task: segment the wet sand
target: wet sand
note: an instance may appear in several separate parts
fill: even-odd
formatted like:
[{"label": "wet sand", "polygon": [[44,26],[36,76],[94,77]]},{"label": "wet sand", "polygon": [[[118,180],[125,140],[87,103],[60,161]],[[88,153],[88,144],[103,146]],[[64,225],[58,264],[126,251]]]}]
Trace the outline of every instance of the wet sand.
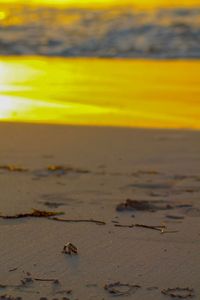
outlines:
[{"label": "wet sand", "polygon": [[[118,298],[147,300],[160,299],[172,299],[175,295],[189,300],[192,295],[196,300],[200,297],[199,278],[199,263],[200,205],[199,201],[200,191],[200,132],[173,130],[103,128],[16,124],[0,123],[1,146],[0,151],[0,211],[1,215],[0,224],[0,299],[59,299],[107,299]],[[78,254],[63,253],[63,246],[70,242],[77,248]],[[37,216],[18,215],[32,213],[32,209],[42,210],[44,215]],[[63,212],[63,215],[49,216],[45,212]]]},{"label": "wet sand", "polygon": [[52,123],[107,126],[141,127],[154,128],[186,128],[200,129],[200,62],[187,60],[178,61],[138,60],[131,60],[87,59],[51,58],[43,57],[0,57],[0,75],[1,79],[0,90],[0,121]]}]

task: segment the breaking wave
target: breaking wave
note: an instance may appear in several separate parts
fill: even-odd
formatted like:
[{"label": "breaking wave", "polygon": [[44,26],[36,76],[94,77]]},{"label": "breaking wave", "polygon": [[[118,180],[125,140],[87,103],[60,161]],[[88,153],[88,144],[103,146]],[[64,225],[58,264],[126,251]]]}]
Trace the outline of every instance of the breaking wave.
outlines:
[{"label": "breaking wave", "polygon": [[182,9],[160,9],[152,11],[142,11],[134,10],[132,7],[99,9],[93,9],[69,8],[63,9],[27,6],[1,5],[0,20],[0,55],[29,55],[94,57],[119,57],[176,58],[200,58],[200,8]]}]

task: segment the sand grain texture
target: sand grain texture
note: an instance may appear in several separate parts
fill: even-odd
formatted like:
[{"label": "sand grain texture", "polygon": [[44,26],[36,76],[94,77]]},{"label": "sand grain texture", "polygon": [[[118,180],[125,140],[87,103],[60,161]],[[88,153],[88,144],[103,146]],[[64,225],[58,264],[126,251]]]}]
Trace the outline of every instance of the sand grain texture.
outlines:
[{"label": "sand grain texture", "polygon": [[[11,215],[29,213],[33,208],[43,211],[54,211],[65,212],[60,218],[79,220],[90,219],[98,220],[107,223],[102,226],[95,223],[68,223],[42,218],[0,219],[0,296],[9,295],[16,299],[20,297],[27,300],[38,299],[94,299],[99,300],[117,298],[149,300],[160,299],[171,299],[172,295],[165,295],[162,291],[170,292],[189,300],[188,290],[198,300],[200,296],[199,279],[200,256],[199,252],[200,238],[200,172],[200,132],[185,131],[103,128],[14,124],[0,123],[1,146],[0,151],[0,166],[15,166],[26,169],[26,172],[14,172],[8,168],[0,168],[0,214]],[[140,210],[136,209],[117,211],[116,207],[127,200],[147,201],[159,209],[162,203],[170,205],[169,209]],[[124,225],[139,224],[150,226],[166,226],[169,232],[165,234],[143,227],[120,227],[116,224]],[[62,252],[64,245],[70,242],[78,248],[78,255],[69,255]],[[65,172],[51,171],[48,166],[63,166]],[[87,172],[80,172],[76,170],[87,170]]]}]

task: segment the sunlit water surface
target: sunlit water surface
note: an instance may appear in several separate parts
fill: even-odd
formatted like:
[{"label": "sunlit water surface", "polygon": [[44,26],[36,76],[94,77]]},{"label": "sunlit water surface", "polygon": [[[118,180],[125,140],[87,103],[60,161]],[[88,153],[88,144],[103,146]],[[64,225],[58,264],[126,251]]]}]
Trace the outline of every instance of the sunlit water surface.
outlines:
[{"label": "sunlit water surface", "polygon": [[26,58],[13,58],[0,57],[0,121],[6,121],[52,123],[61,124],[101,125],[116,126],[170,128],[183,128],[200,129],[200,61],[159,61],[137,60],[81,59],[47,58],[30,57]]},{"label": "sunlit water surface", "polygon": [[[29,0],[30,5],[31,4],[35,4],[56,5],[56,6],[61,5],[67,6],[71,5],[75,6],[78,5],[91,6],[92,4],[97,5],[99,4],[105,6],[116,4],[122,5],[122,1],[120,0]],[[144,6],[148,7],[163,6],[171,6],[169,7],[178,6],[192,6],[200,4],[200,0],[175,0],[177,1],[171,0],[123,0],[123,4],[125,3],[131,5]],[[27,1],[25,0],[2,0],[2,2],[7,3],[27,3]]]},{"label": "sunlit water surface", "polygon": [[[127,1],[133,5],[125,4],[127,0],[115,1],[97,0],[93,1],[81,0],[66,0],[55,1],[47,0],[39,1],[40,5],[35,3],[38,0],[28,1],[26,0],[24,5],[19,3],[23,0],[19,0],[12,4],[0,4],[0,55],[21,55],[67,57],[118,57],[141,58],[160,58],[164,59],[181,58],[185,59],[192,58],[200,59],[200,0],[178,0],[174,1],[166,0],[133,0]],[[121,6],[110,4],[117,3],[121,3]],[[136,6],[143,3],[143,8]],[[58,4],[69,4],[65,7]],[[36,5],[29,5],[34,2]],[[99,6],[97,2],[103,4]],[[51,6],[53,2],[55,5]]]}]

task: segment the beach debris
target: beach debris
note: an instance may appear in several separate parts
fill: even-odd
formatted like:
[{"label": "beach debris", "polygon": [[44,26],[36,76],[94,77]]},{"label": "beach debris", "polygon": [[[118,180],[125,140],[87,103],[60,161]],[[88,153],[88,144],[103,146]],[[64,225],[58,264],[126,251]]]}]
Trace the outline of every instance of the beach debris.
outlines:
[{"label": "beach debris", "polygon": [[[149,192],[149,194],[148,195],[152,197],[161,197],[161,195],[159,193],[155,193],[155,192]],[[163,196],[163,195],[162,195]]]},{"label": "beach debris", "polygon": [[54,171],[61,170],[65,170],[66,168],[66,167],[58,165],[52,165],[47,167],[48,171]]},{"label": "beach debris", "polygon": [[156,189],[156,191],[160,190],[158,191],[164,190],[168,190],[172,188],[174,184],[173,182],[168,182],[168,183],[164,181],[165,182],[155,182],[157,183],[149,182],[145,182],[139,183],[141,182],[130,184],[127,186],[126,187],[139,189],[155,191]]},{"label": "beach debris", "polygon": [[154,286],[146,288],[146,289],[150,291],[156,290],[160,289],[158,287]]},{"label": "beach debris", "polygon": [[10,269],[9,272],[13,272],[17,270],[19,268],[17,267]]},{"label": "beach debris", "polygon": [[152,175],[154,176],[157,175],[163,175],[159,172],[154,170],[138,170],[136,171],[131,173],[130,175],[136,177]]},{"label": "beach debris", "polygon": [[167,228],[165,225],[159,225],[153,226],[142,224],[134,224],[128,225],[116,224],[113,226],[118,227],[131,228],[138,227],[143,228],[150,229],[162,232]]},{"label": "beach debris", "polygon": [[176,230],[164,230],[160,232],[162,233],[161,234],[175,233],[178,233],[180,231]]},{"label": "beach debris", "polygon": [[190,207],[192,208],[185,208],[184,210],[184,207],[181,211],[182,213],[188,216],[193,217],[200,217],[200,208],[194,207]]},{"label": "beach debris", "polygon": [[171,231],[167,230],[167,229],[166,225],[156,225],[156,226],[141,224],[136,224],[126,225],[118,224],[114,224],[115,227],[132,228],[137,227],[142,228],[149,229],[153,230],[158,231],[162,234],[169,233],[175,233],[179,232],[175,230],[173,231]]},{"label": "beach debris", "polygon": [[121,203],[117,205],[116,210],[120,212],[125,211],[136,211],[134,210],[141,211],[147,211],[154,212],[160,210],[166,210],[171,209],[174,207],[169,204],[159,205],[146,200],[135,200],[127,199],[126,201]]},{"label": "beach debris", "polygon": [[55,174],[59,176],[66,174],[68,172],[72,171],[72,168],[70,167],[66,167],[58,165],[51,165],[53,166],[48,166],[47,169],[48,172]]},{"label": "beach debris", "polygon": [[55,176],[60,177],[64,175],[70,174],[86,174],[90,173],[90,171],[86,169],[78,168],[69,166],[55,165],[50,165],[43,169],[37,170],[34,171],[34,176],[35,174],[36,178],[43,177]]},{"label": "beach debris", "polygon": [[192,288],[187,287],[185,288],[175,287],[177,288],[170,288],[162,290],[161,293],[167,296],[169,296],[173,298],[186,299],[194,297],[195,295],[194,289]]},{"label": "beach debris", "polygon": [[0,284],[0,289],[4,289],[7,288],[7,285],[4,285]]},{"label": "beach debris", "polygon": [[106,284],[104,287],[104,289],[114,296],[127,296],[136,292],[142,286],[136,285],[126,284],[118,282],[114,282],[116,283]]},{"label": "beach debris", "polygon": [[180,204],[175,206],[177,207],[175,208],[191,208],[194,206],[191,204]]},{"label": "beach debris", "polygon": [[61,291],[57,291],[56,294],[68,294],[68,295],[72,294],[72,290],[59,290]]},{"label": "beach debris", "polygon": [[149,201],[140,201],[128,199],[126,201],[121,203],[117,205],[116,209],[117,211],[121,211],[130,210],[130,211],[135,210],[151,210],[151,212],[154,208],[154,204],[153,206]]},{"label": "beach debris", "polygon": [[15,297],[8,295],[1,295],[0,298],[0,300],[22,300],[22,297]]},{"label": "beach debris", "polygon": [[62,203],[63,202],[54,202],[46,201],[44,202],[39,202],[42,203],[44,205],[49,207],[50,208],[57,208],[66,204]]},{"label": "beach debris", "polygon": [[16,219],[30,217],[43,218],[47,218],[58,215],[62,215],[65,213],[61,212],[44,211],[43,211],[35,209],[32,209],[34,210],[30,213],[22,213],[14,215],[1,215],[0,213],[0,218],[5,219]]},{"label": "beach debris", "polygon": [[112,223],[117,224],[119,223],[119,221],[113,220],[111,220]]},{"label": "beach debris", "polygon": [[50,279],[38,278],[34,278],[32,279],[36,281],[47,282],[51,282],[55,284],[59,284],[59,280],[57,279]]},{"label": "beach debris", "polygon": [[21,279],[21,284],[24,285],[26,285],[33,282],[33,279],[31,277],[28,277],[24,278],[22,281]]},{"label": "beach debris", "polygon": [[72,223],[94,223],[98,225],[105,225],[107,224],[103,221],[96,220],[92,219],[66,219],[55,217],[53,217],[48,219],[57,221],[61,222]]},{"label": "beach debris", "polygon": [[85,285],[87,286],[85,287],[90,288],[97,287],[99,286],[95,283],[89,283]]},{"label": "beach debris", "polygon": [[184,219],[184,216],[170,215],[166,215],[165,217],[169,219],[177,220],[181,220]]},{"label": "beach debris", "polygon": [[0,169],[12,172],[27,172],[28,170],[28,169],[21,167],[13,165],[0,165]]},{"label": "beach debris", "polygon": [[135,224],[135,227],[137,227],[149,229],[160,231],[162,234],[164,232],[167,227],[164,225],[152,226],[141,224]]},{"label": "beach debris", "polygon": [[66,194],[60,193],[51,193],[49,194],[42,194],[41,196],[42,200],[39,200],[38,203],[46,206],[52,209],[56,209],[60,207],[60,206],[64,206],[68,204],[68,202],[74,201],[74,199],[67,197]]},{"label": "beach debris", "polygon": [[55,173],[57,175],[63,175],[70,172],[77,173],[85,174],[89,173],[89,170],[79,168],[75,168],[68,166],[54,165],[52,165],[47,167],[47,171],[52,172],[50,173]]},{"label": "beach debris", "polygon": [[187,189],[183,191],[187,193],[191,193],[198,192],[198,188],[197,190],[190,188]]},{"label": "beach debris", "polygon": [[74,254],[77,255],[78,253],[77,247],[71,243],[69,241],[68,243],[64,245],[62,253],[68,254],[70,255]]},{"label": "beach debris", "polygon": [[41,218],[47,218],[50,220],[59,221],[57,222],[75,223],[94,223],[98,225],[105,225],[107,224],[103,221],[96,220],[92,219],[66,219],[55,217],[55,216],[64,214],[64,212],[63,212],[43,211],[35,209],[32,209],[34,210],[30,213],[22,213],[14,215],[1,215],[0,213],[0,218],[5,219],[17,219],[30,217]]}]

